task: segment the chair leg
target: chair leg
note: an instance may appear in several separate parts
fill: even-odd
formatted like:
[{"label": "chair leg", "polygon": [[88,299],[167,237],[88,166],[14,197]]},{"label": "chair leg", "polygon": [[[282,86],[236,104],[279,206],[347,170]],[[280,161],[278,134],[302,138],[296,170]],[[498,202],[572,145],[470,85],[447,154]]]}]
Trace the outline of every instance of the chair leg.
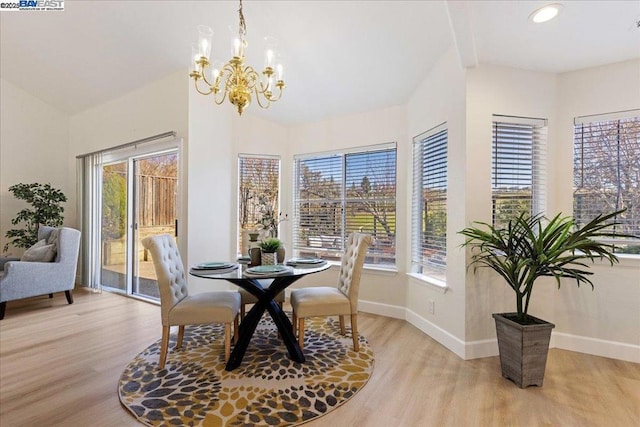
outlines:
[{"label": "chair leg", "polygon": [[340,315],[339,317],[339,321],[340,325],[341,335],[343,335],[343,337],[346,333],[345,324],[345,320],[343,315]]},{"label": "chair leg", "polygon": [[238,340],[239,326],[239,316],[236,316],[234,319],[233,330],[233,341],[234,345],[237,344]]},{"label": "chair leg", "polygon": [[299,318],[298,323],[298,341],[300,349],[303,350],[304,346],[304,335],[305,331],[304,318]]},{"label": "chair leg", "polygon": [[167,357],[169,338],[170,327],[163,325],[162,334],[162,340],[160,352],[159,369],[164,369]]},{"label": "chair leg", "polygon": [[245,315],[245,304],[240,303],[240,318],[241,320],[244,319]]},{"label": "chair leg", "polygon": [[7,302],[5,301],[0,303],[0,320],[2,320],[3,319],[5,315],[6,307]]},{"label": "chair leg", "polygon": [[359,352],[358,329],[357,331],[357,313],[353,313],[352,315],[351,313],[351,325],[354,348],[354,352]]},{"label": "chair leg", "polygon": [[178,335],[175,349],[179,349],[182,347],[184,334],[185,327],[184,325],[180,325],[178,331]]},{"label": "chair leg", "polygon": [[73,297],[72,292],[71,290],[67,290],[66,289],[65,294],[68,304],[73,304]]},{"label": "chair leg", "polygon": [[225,364],[229,359],[230,355],[231,331],[231,323],[225,323],[224,347],[225,349]]},{"label": "chair leg", "polygon": [[292,325],[293,333],[294,337],[297,336],[297,317],[294,311],[292,314]]}]

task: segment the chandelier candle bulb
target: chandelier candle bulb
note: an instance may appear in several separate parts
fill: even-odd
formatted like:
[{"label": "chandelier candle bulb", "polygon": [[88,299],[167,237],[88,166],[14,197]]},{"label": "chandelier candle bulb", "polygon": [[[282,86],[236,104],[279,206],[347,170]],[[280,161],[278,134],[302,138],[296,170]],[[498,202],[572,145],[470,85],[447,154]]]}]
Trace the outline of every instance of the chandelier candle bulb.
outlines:
[{"label": "chandelier candle bulb", "polygon": [[283,79],[284,68],[282,64],[278,64],[276,68],[277,72],[277,80],[282,83]]},{"label": "chandelier candle bulb", "polygon": [[272,68],[273,66],[274,53],[273,50],[269,49],[265,52],[265,69],[268,68]]},{"label": "chandelier candle bulb", "polygon": [[192,44],[191,53],[190,76],[193,77],[200,74],[201,70],[201,68],[199,62],[198,62],[200,58],[200,51],[198,46],[194,44]]},{"label": "chandelier candle bulb", "polygon": [[232,40],[232,56],[235,58],[244,58],[244,46],[246,43],[238,37],[234,37]]},{"label": "chandelier candle bulb", "polygon": [[210,27],[203,25],[198,25],[199,39],[199,43],[198,43],[200,50],[200,56],[204,58],[209,59],[211,51],[212,42],[213,36],[213,31]]},{"label": "chandelier candle bulb", "polygon": [[277,39],[267,35],[264,39],[265,65],[264,63],[265,71],[268,69],[273,69],[276,57],[277,45]]}]

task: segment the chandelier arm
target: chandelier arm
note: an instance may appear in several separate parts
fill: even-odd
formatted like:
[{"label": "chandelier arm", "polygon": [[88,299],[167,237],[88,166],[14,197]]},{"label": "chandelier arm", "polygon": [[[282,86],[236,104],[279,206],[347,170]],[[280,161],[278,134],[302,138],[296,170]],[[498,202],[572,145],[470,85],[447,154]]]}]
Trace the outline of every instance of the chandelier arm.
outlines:
[{"label": "chandelier arm", "polygon": [[283,89],[284,88],[280,87],[279,88],[278,96],[276,97],[271,96],[271,99],[269,99],[273,102],[275,102],[281,99],[283,93]]},{"label": "chandelier arm", "polygon": [[265,98],[269,99],[269,97],[267,95],[269,84],[264,82],[263,79],[259,79],[259,89],[257,89],[259,92],[265,96]]},{"label": "chandelier arm", "polygon": [[[218,105],[220,105],[225,101],[227,93],[227,90],[223,91],[216,93],[215,92],[213,98],[215,103]],[[218,93],[222,93],[222,97],[218,102]]]},{"label": "chandelier arm", "polygon": [[[258,91],[257,87],[254,87],[253,89],[255,93],[257,102],[260,107],[264,109],[268,109],[271,103],[271,100],[265,96],[264,95],[263,93]],[[267,102],[265,105],[262,104],[260,95],[263,95]]]},{"label": "chandelier arm", "polygon": [[259,92],[267,99],[271,102],[277,102],[282,96],[283,92],[283,88],[273,84],[272,83],[271,87],[275,86],[278,87],[278,95],[277,97],[273,96],[273,90],[266,90],[269,88],[262,81],[260,82],[261,88]]},{"label": "chandelier arm", "polygon": [[214,91],[212,86],[211,85],[207,85],[209,86],[209,92],[200,90],[199,86],[198,85],[198,80],[197,78],[194,82],[194,86],[197,92],[203,95],[210,95]]},{"label": "chandelier arm", "polygon": [[206,77],[205,69],[204,67],[202,68],[201,77],[204,83],[208,85],[209,87],[213,87],[214,85],[210,83]]}]

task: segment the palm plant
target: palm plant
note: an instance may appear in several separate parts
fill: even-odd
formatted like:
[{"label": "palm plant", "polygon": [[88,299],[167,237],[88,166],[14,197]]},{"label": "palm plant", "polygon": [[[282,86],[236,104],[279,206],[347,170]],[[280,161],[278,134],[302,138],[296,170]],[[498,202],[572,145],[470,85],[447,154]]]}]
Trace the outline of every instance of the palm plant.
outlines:
[{"label": "palm plant", "polygon": [[590,266],[584,262],[598,258],[608,260],[611,265],[619,261],[613,252],[614,246],[594,239],[610,237],[635,237],[613,232],[610,227],[621,224],[615,221],[615,217],[625,211],[621,210],[609,214],[599,215],[581,228],[577,228],[574,219],[570,217],[563,217],[559,214],[549,220],[541,214],[533,215],[525,213],[509,221],[506,228],[496,228],[489,224],[477,222],[482,228],[474,226],[466,228],[459,233],[467,237],[462,246],[472,248],[471,266],[478,267],[489,267],[498,273],[516,293],[517,313],[516,322],[526,323],[529,304],[534,283],[539,277],[548,276],[555,278],[559,289],[562,278],[567,277],[574,279],[579,287],[581,283],[593,284],[589,277],[594,273],[587,270]]}]

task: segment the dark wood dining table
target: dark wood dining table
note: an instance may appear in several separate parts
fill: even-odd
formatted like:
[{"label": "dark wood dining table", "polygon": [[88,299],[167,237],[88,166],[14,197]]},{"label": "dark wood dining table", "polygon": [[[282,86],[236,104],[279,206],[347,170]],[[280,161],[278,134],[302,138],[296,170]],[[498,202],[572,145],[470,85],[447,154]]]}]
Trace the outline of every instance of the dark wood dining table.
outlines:
[{"label": "dark wood dining table", "polygon": [[[294,335],[291,322],[286,314],[274,300],[275,296],[299,279],[307,275],[327,270],[331,264],[325,263],[319,266],[291,267],[291,270],[283,274],[276,274],[272,275],[264,274],[257,277],[247,272],[247,268],[243,265],[232,271],[207,270],[190,268],[190,275],[201,278],[228,281],[252,294],[257,298],[257,302],[240,322],[238,340],[233,349],[226,365],[226,370],[230,371],[238,367],[241,363],[250,341],[265,310],[268,312],[276,325],[288,352],[289,358],[297,362],[304,363],[305,357]],[[272,282],[267,285],[267,279]]]}]

